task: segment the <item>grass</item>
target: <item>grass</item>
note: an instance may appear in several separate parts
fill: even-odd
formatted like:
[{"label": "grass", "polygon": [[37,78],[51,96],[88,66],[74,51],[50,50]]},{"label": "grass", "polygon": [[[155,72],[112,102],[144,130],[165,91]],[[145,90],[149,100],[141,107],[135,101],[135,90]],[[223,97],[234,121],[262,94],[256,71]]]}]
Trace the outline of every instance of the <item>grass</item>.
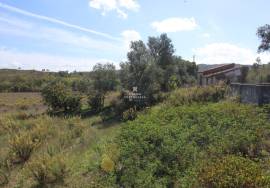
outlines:
[{"label": "grass", "polygon": [[[168,185],[178,187],[227,187],[237,185],[244,187],[252,187],[262,184],[270,185],[269,163],[270,159],[270,144],[269,140],[270,130],[269,121],[265,110],[261,108],[227,101],[224,97],[225,90],[219,87],[179,89],[171,93],[163,103],[140,112],[135,120],[123,123],[116,121],[103,122],[100,115],[67,118],[47,116],[45,112],[46,108],[42,103],[40,95],[36,93],[7,93],[0,94],[0,100],[8,107],[5,112],[0,114],[0,187],[112,187],[124,186],[129,187],[164,187]],[[113,92],[105,99],[106,106],[116,99],[119,93]],[[21,100],[28,107],[22,108],[19,104]],[[83,109],[87,110],[85,97]],[[35,106],[40,106],[40,110],[36,110]],[[241,178],[235,180],[235,176]]]},{"label": "grass", "polygon": [[[58,187],[89,187],[89,179],[95,179],[91,173],[92,169],[97,169],[101,161],[101,156],[106,145],[117,133],[120,126],[118,122],[113,122],[103,123],[98,115],[93,116],[81,119],[80,117],[67,118],[59,117],[51,117],[45,114],[46,107],[42,103],[41,98],[39,93],[1,93],[0,98],[1,104],[5,104],[0,107],[0,123],[0,186],[3,182],[3,187],[38,187],[45,183],[54,184]],[[28,107],[22,110],[19,103],[23,102]],[[44,165],[47,167],[42,171],[39,167]],[[58,177],[64,181],[57,181]],[[65,168],[65,173],[61,173]],[[59,157],[64,160],[58,160]],[[47,157],[43,156],[50,156],[53,158]]]},{"label": "grass", "polygon": [[43,105],[42,100],[40,93],[26,92],[28,93],[0,93],[0,112],[1,114],[5,113],[14,113],[20,111],[26,111],[33,114],[38,114],[42,113],[46,111],[46,106]]}]

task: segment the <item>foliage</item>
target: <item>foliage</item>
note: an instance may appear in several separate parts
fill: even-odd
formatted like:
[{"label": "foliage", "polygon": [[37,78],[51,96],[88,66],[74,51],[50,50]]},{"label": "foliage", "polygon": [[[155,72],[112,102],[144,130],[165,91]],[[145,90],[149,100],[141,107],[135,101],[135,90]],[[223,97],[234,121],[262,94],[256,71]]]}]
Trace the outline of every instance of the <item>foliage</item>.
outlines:
[{"label": "foliage", "polygon": [[73,91],[78,91],[82,93],[86,93],[90,91],[92,89],[93,85],[93,84],[91,79],[90,79],[81,78],[77,79],[72,82],[72,86],[71,86]]},{"label": "foliage", "polygon": [[75,91],[85,92],[92,86],[91,77],[88,73],[77,72],[69,73],[65,71],[55,72],[44,71],[26,70],[0,69],[0,81],[1,79],[0,88],[0,92],[40,92],[48,83],[56,80],[60,80],[64,82]]},{"label": "foliage", "polygon": [[30,157],[35,147],[37,147],[38,143],[33,139],[32,138],[30,134],[25,133],[23,134],[15,135],[10,141],[10,149],[12,161],[15,163],[22,163],[28,160]]},{"label": "foliage", "polygon": [[70,89],[66,87],[64,83],[62,82],[56,81],[58,82],[53,82],[47,85],[42,91],[42,95],[46,104],[50,107],[50,109],[53,113],[57,113],[72,114],[76,113],[80,110],[81,106],[81,97],[73,93]]},{"label": "foliage", "polygon": [[124,121],[133,120],[137,117],[137,115],[136,108],[131,108],[123,112],[122,118]]},{"label": "foliage", "polygon": [[130,90],[134,87],[137,87],[139,92],[143,94],[147,97],[149,104],[152,104],[159,101],[159,96],[160,92],[164,92],[172,90],[185,84],[193,84],[196,79],[197,68],[196,64],[188,61],[183,60],[182,58],[174,55],[174,48],[171,39],[168,38],[166,34],[162,34],[161,36],[157,37],[149,37],[147,45],[144,44],[143,41],[136,41],[131,43],[131,50],[127,53],[128,61],[120,64],[121,68],[119,76],[122,84],[124,88]]},{"label": "foliage", "polygon": [[102,157],[101,166],[102,170],[108,173],[113,171],[115,166],[115,165],[111,158],[106,155],[103,155]]},{"label": "foliage", "polygon": [[92,95],[88,95],[88,104],[92,110],[96,112],[100,112],[103,108],[104,106],[104,102],[105,96],[101,93],[95,93]]},{"label": "foliage", "polygon": [[198,179],[200,183],[203,187],[224,188],[230,187],[247,188],[266,187],[270,186],[270,182],[263,175],[262,168],[258,164],[251,160],[243,157],[235,156],[226,156],[224,157],[204,166],[200,171]]},{"label": "foliage", "polygon": [[[9,111],[3,113],[0,108],[0,121],[0,183],[5,183],[4,187],[42,187],[35,178],[30,169],[33,163],[39,163],[43,157],[48,159],[48,161],[57,160],[52,158],[57,157],[64,160],[65,169],[69,172],[64,174],[64,182],[61,182],[61,174],[56,182],[53,182],[56,175],[52,175],[52,168],[61,169],[55,166],[60,163],[53,163],[56,165],[51,165],[51,162],[46,163],[49,170],[47,182],[51,182],[43,186],[45,187],[95,187],[93,185],[97,185],[96,187],[112,187],[108,181],[111,173],[102,172],[96,173],[100,168],[102,154],[107,154],[114,162],[115,157],[119,155],[115,146],[108,146],[100,155],[97,148],[105,145],[106,141],[115,135],[120,126],[116,123],[103,129],[102,130],[103,123],[99,115],[95,115],[86,118],[63,116],[48,116],[45,111],[37,112],[31,107],[24,112],[28,114],[35,114],[25,118],[20,118],[16,115],[22,112],[17,105],[18,101],[23,100],[28,104],[44,107],[39,94],[25,93],[5,93],[0,95],[1,102],[11,106]],[[31,151],[30,156],[26,162],[21,161],[13,150],[10,144],[16,135],[24,137],[31,143],[35,144],[34,148],[26,151]],[[101,177],[106,179],[106,186],[97,181]],[[43,169],[41,164],[35,167],[36,172]],[[43,154],[48,152],[48,156]],[[40,175],[42,180],[42,171]]]},{"label": "foliage", "polygon": [[[135,121],[129,122],[123,127],[119,136],[115,141],[119,144],[120,156],[118,163],[121,167],[115,174],[119,180],[119,184],[126,187],[169,187],[178,186],[196,187],[201,187],[200,183],[195,177],[200,171],[197,165],[206,160],[209,160],[225,156],[229,154],[235,156],[240,155],[254,160],[265,152],[269,152],[263,142],[268,139],[267,135],[270,133],[269,124],[266,114],[260,109],[252,106],[230,103],[219,103],[215,104],[208,104],[202,105],[198,104],[194,104],[190,106],[182,106],[178,107],[162,106],[155,108],[146,115],[139,116]],[[250,172],[244,169],[243,176],[239,175],[242,182],[249,182],[249,176],[244,176]],[[231,181],[227,184],[232,184],[235,182]]]},{"label": "foliage", "polygon": [[247,76],[247,82],[250,83],[266,83],[270,82],[270,65],[269,63],[267,64],[254,64],[250,69]]},{"label": "foliage", "polygon": [[267,24],[258,28],[257,33],[258,37],[261,39],[261,43],[259,47],[258,46],[258,51],[261,52],[270,50],[270,25]]},{"label": "foliage", "polygon": [[113,64],[109,64],[109,63],[103,65],[99,63],[94,66],[92,76],[93,74],[94,90],[103,94],[105,94],[109,91],[112,91],[116,89],[118,83],[117,78],[115,67]]},{"label": "foliage", "polygon": [[221,84],[220,85],[216,85],[204,87],[197,87],[183,88],[176,90],[169,94],[169,96],[165,103],[171,106],[177,106],[195,103],[217,102],[225,98],[225,96],[227,89],[225,85]]},{"label": "foliage", "polygon": [[40,157],[37,158],[29,164],[29,169],[31,177],[36,181],[39,186],[43,186],[51,184],[61,182],[59,183],[63,183],[68,171],[65,162],[63,158],[63,156],[54,156],[44,155]]},{"label": "foliage", "polygon": [[249,67],[245,66],[242,66],[240,70],[241,71],[241,75],[239,79],[239,82],[242,83],[246,83],[247,81],[247,76],[249,71]]}]

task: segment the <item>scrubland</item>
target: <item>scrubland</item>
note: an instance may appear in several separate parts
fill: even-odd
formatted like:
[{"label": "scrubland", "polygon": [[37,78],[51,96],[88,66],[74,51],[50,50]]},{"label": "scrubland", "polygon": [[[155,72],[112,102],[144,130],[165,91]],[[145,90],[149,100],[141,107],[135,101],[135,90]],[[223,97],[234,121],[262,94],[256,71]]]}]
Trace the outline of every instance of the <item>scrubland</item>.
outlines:
[{"label": "scrubland", "polygon": [[[1,155],[0,164],[0,182],[2,187],[269,187],[270,183],[269,165],[270,147],[270,137],[269,108],[243,104],[239,104],[237,100],[226,97],[226,88],[220,86],[201,88],[178,89],[168,94],[164,101],[150,108],[137,112],[138,117],[133,121],[124,122],[116,121],[104,122],[98,114],[87,117],[60,117],[48,116],[45,112],[33,113],[31,107],[42,104],[38,94],[28,94],[32,97],[36,95],[36,100],[30,100],[26,109],[16,108],[17,102],[12,99],[9,103],[12,107],[10,112],[1,113],[0,122],[0,151]],[[112,93],[107,99],[115,98],[116,93]],[[6,94],[2,94],[1,100],[7,100]]]}]

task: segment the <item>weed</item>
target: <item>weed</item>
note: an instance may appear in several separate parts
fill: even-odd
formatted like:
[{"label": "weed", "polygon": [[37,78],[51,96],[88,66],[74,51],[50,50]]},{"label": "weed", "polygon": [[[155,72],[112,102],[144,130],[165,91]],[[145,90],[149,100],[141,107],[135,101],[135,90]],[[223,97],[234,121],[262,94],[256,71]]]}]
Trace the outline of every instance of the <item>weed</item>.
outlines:
[{"label": "weed", "polygon": [[63,183],[68,171],[66,166],[65,161],[61,155],[55,156],[44,155],[41,157],[36,158],[29,164],[29,168],[30,176],[36,181],[37,185],[42,187],[51,184],[59,183]]},{"label": "weed", "polygon": [[33,139],[29,133],[22,133],[17,135],[16,135],[12,138],[11,138],[9,143],[12,160],[15,163],[22,163],[26,161],[30,158],[31,154],[36,147],[37,147],[39,143],[34,140]]}]

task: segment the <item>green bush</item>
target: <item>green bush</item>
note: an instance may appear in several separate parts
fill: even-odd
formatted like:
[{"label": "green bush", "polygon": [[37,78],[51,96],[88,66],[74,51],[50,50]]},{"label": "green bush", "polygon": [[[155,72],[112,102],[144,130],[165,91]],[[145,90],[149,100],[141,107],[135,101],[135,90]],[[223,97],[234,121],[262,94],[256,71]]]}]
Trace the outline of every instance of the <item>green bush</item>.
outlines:
[{"label": "green bush", "polygon": [[133,120],[137,117],[137,113],[136,108],[131,108],[123,112],[122,118],[124,121]]},{"label": "green bush", "polygon": [[[196,185],[198,179],[194,178],[199,171],[196,165],[212,158],[222,157],[228,155],[238,155],[253,159],[263,157],[263,153],[269,151],[264,143],[270,133],[270,125],[266,115],[261,108],[248,105],[224,102],[201,105],[197,104],[186,106],[174,107],[170,107],[162,105],[154,108],[146,115],[140,115],[133,121],[122,127],[120,134],[116,139],[120,150],[120,155],[119,160],[116,165],[122,167],[114,173],[119,181],[117,183],[125,187],[171,187],[175,186],[184,187],[188,187]],[[248,180],[249,177],[243,177],[243,182]]]},{"label": "green bush", "polygon": [[170,94],[166,102],[168,104],[174,106],[179,106],[187,104],[195,103],[195,102],[199,103],[212,102],[217,102],[223,99],[224,99],[227,89],[225,85],[213,85],[215,86],[200,87],[182,88],[175,91]]},{"label": "green bush", "polygon": [[38,158],[37,158],[29,164],[29,166],[30,176],[35,180],[39,187],[40,186],[44,186],[57,183],[63,183],[65,178],[67,174],[67,169],[63,156],[53,156],[53,157],[46,155],[43,156]]},{"label": "green bush", "polygon": [[200,171],[199,177],[198,177],[201,187],[222,188],[234,187],[241,188],[248,188],[265,187],[269,187],[270,183],[267,179],[267,177],[264,177],[262,171],[261,167],[256,163],[248,159],[242,157],[234,156],[226,156],[211,163],[204,166]]},{"label": "green bush", "polygon": [[93,93],[95,94],[88,95],[88,103],[91,109],[95,112],[100,112],[104,106],[104,102],[105,96],[101,93]]},{"label": "green bush", "polygon": [[65,84],[62,82],[56,81],[58,82],[53,82],[46,86],[42,91],[42,95],[46,104],[48,105],[52,113],[56,113],[73,114],[79,112],[81,108],[81,97],[73,93],[70,88],[67,88]]}]

